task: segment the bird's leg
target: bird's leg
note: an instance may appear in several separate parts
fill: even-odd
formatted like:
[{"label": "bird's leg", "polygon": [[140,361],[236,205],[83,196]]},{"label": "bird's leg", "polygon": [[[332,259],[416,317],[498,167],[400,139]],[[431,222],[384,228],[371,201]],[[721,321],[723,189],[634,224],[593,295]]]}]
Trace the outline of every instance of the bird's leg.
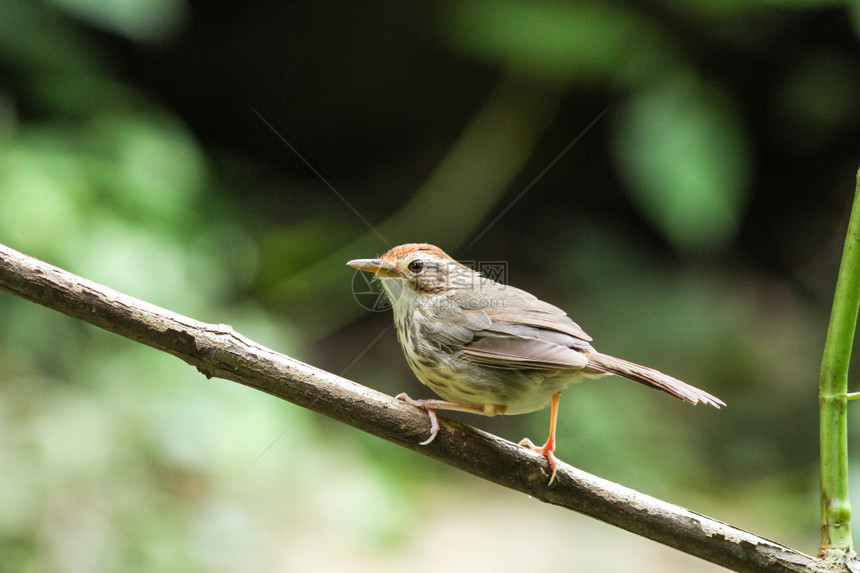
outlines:
[{"label": "bird's leg", "polygon": [[506,411],[506,406],[501,406],[489,404],[483,405],[477,405],[452,402],[436,399],[427,399],[419,400],[413,399],[405,393],[401,393],[395,397],[411,405],[426,410],[431,422],[430,437],[418,445],[428,445],[434,440],[440,429],[436,413],[438,409],[466,412],[489,416],[493,416],[497,414],[502,414]]},{"label": "bird's leg", "polygon": [[523,439],[519,444],[528,447],[532,450],[546,457],[549,463],[551,471],[551,475],[548,486],[552,484],[555,478],[557,469],[557,461],[553,454],[556,444],[556,431],[560,393],[557,393],[552,396],[551,407],[551,415],[549,436],[545,444],[541,447],[536,446],[527,438]]}]

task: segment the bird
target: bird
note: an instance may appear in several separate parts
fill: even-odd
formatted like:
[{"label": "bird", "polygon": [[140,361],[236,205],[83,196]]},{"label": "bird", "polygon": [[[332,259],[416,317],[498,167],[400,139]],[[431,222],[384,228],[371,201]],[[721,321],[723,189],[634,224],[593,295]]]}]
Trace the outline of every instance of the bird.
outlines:
[{"label": "bird", "polygon": [[702,403],[718,408],[726,405],[722,400],[698,388],[651,368],[598,352],[591,344],[592,338],[561,309],[523,290],[491,279],[456,261],[437,246],[425,243],[410,243],[393,247],[378,258],[349,260],[348,265],[377,276],[391,305],[398,339],[410,368],[419,380],[442,399],[413,399],[403,392],[397,398],[426,411],[430,421],[430,435],[421,445],[431,444],[440,430],[436,410],[453,410],[488,416],[530,413],[550,406],[550,426],[548,438],[542,447],[525,438],[519,443],[546,457],[551,471],[549,486],[556,479],[557,461],[554,455],[560,393],[570,385],[585,379],[615,374],[667,393],[692,404]]}]

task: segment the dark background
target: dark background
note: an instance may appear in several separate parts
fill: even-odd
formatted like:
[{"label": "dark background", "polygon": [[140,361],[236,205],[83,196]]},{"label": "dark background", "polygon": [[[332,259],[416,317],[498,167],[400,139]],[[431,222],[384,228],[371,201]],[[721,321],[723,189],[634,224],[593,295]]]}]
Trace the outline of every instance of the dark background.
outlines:
[{"label": "dark background", "polygon": [[[425,396],[400,355],[388,313],[367,311],[375,296],[345,263],[406,242],[433,242],[460,260],[501,265],[508,281],[562,307],[594,337],[597,349],[659,368],[714,393],[729,404],[720,412],[691,407],[617,379],[586,382],[563,395],[558,455],[578,467],[814,553],[817,543],[817,375],[835,278],[860,156],[860,10],[851,3],[799,2],[327,2],[15,2],[3,0],[0,11],[0,242],[200,321],[226,323],[267,345],[383,391]],[[682,571],[703,564],[577,516],[560,514],[261,394],[220,381],[207,382],[174,360],[5,295],[0,306],[0,542],[0,570],[401,570],[505,570],[519,563],[613,571],[592,549],[625,546],[617,570]],[[496,419],[451,415],[512,440],[545,438],[548,412]]]}]

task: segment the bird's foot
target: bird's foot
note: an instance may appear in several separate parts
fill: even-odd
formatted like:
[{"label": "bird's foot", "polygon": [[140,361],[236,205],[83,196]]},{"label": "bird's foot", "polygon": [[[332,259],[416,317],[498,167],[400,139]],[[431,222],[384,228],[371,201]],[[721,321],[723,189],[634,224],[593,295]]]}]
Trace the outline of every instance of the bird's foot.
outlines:
[{"label": "bird's foot", "polygon": [[556,445],[550,441],[542,446],[537,446],[531,442],[528,438],[525,438],[519,442],[519,445],[527,447],[531,450],[542,455],[547,458],[551,471],[550,479],[547,485],[551,485],[555,479],[557,471],[557,461],[553,453]]},{"label": "bird's foot", "polygon": [[431,423],[429,438],[419,443],[419,445],[428,445],[434,440],[440,429],[436,412],[436,407],[433,405],[439,400],[417,400],[410,397],[405,393],[400,393],[396,398],[416,407],[423,409],[427,412]]}]

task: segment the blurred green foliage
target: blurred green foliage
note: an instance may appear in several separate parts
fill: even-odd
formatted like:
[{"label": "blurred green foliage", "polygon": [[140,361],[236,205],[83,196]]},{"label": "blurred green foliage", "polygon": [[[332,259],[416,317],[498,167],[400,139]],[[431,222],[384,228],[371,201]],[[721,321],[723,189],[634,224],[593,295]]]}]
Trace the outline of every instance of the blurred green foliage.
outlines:
[{"label": "blurred green foliage", "polygon": [[[558,454],[572,464],[814,553],[816,540],[816,379],[845,214],[860,150],[858,4],[808,1],[682,2],[449,2],[421,8],[394,3],[352,4],[260,2],[244,6],[157,0],[122,2],[0,2],[0,242],[93,280],[199,320],[224,323],[267,345],[388,392],[422,394],[396,347],[388,314],[365,314],[352,295],[347,259],[374,255],[401,241],[432,241],[462,259],[506,261],[509,281],[569,310],[603,351],[652,365],[714,392],[730,405],[718,413],[690,407],[618,380],[585,383],[563,395]],[[0,303],[0,571],[437,570],[499,570],[518,562],[554,567],[576,560],[584,570],[689,570],[693,562],[640,545],[629,561],[593,563],[593,547],[636,543],[586,520],[562,516],[263,394],[202,376],[170,357],[4,294]],[[463,420],[515,440],[544,438],[547,415]],[[327,180],[322,182],[280,140],[293,144]],[[548,539],[547,525],[566,545],[531,551]]]},{"label": "blurred green foliage", "polygon": [[520,74],[567,85],[606,85],[631,93],[617,117],[616,154],[620,168],[639,207],[677,247],[697,251],[717,250],[734,236],[749,187],[749,153],[744,126],[731,99],[697,71],[681,49],[655,20],[624,5],[601,2],[551,3],[528,4],[517,2],[486,3],[464,2],[453,21],[457,27],[455,39],[468,52],[480,54]]},{"label": "blurred green foliage", "polygon": [[693,77],[670,80],[655,88],[636,95],[620,115],[618,122],[618,148],[621,168],[627,180],[634,199],[643,211],[676,247],[695,252],[719,251],[736,235],[751,180],[749,151],[745,131],[735,107],[711,87],[698,85]]}]

